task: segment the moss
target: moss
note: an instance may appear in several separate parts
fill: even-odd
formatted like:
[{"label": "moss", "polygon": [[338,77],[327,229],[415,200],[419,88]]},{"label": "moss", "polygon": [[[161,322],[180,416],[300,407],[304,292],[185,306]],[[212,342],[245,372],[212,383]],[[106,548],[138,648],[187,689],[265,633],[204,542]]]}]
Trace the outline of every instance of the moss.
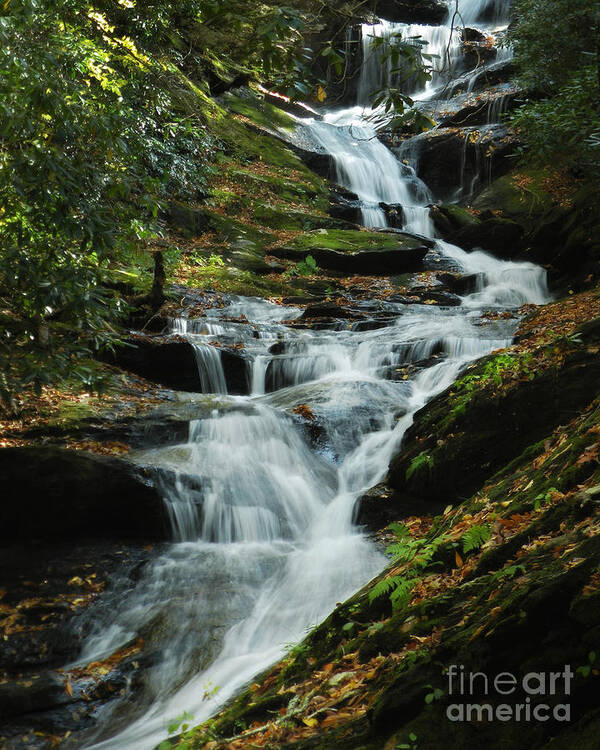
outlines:
[{"label": "moss", "polygon": [[415,239],[401,235],[355,230],[336,230],[318,231],[306,233],[286,244],[286,249],[296,252],[300,256],[318,248],[328,249],[349,254],[359,252],[385,250],[396,250],[401,245],[408,248],[419,247],[421,243]]},{"label": "moss", "polygon": [[269,130],[280,128],[287,130],[293,130],[296,124],[294,118],[282,110],[266,101],[250,89],[245,89],[234,92],[228,92],[221,97],[221,102],[229,111],[244,116],[253,123]]},{"label": "moss", "polygon": [[246,187],[252,196],[268,194],[279,201],[297,204],[301,203],[314,210],[325,211],[327,207],[329,191],[325,180],[320,182],[316,180],[307,181],[304,175],[298,175],[297,180],[265,173],[257,174],[251,171],[240,168],[236,162],[232,162],[232,166],[226,174],[237,184]]},{"label": "moss", "polygon": [[473,207],[480,211],[501,211],[504,217],[514,220],[527,230],[531,229],[532,220],[539,218],[555,207],[557,201],[547,189],[547,181],[552,178],[553,172],[552,168],[539,169],[524,167],[497,179],[473,201]]},{"label": "moss", "polygon": [[324,214],[314,214],[284,205],[276,205],[261,202],[254,205],[253,214],[253,220],[260,225],[276,229],[299,230],[310,230],[322,228],[326,229],[347,226],[346,222],[332,218]]}]

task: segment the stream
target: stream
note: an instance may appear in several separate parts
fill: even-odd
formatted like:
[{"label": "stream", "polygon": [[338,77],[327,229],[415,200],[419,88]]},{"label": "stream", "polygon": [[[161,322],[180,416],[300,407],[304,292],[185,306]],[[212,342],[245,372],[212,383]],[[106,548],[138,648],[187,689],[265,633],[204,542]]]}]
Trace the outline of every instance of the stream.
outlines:
[{"label": "stream", "polygon": [[[174,543],[146,566],[135,585],[118,582],[93,611],[94,625],[77,662],[83,664],[106,657],[142,633],[150,649],[142,685],[133,685],[135,701],[106,706],[85,747],[151,749],[167,736],[167,723],[187,710],[196,724],[212,716],[227,699],[280,657],[336,606],[383,570],[387,559],[355,523],[358,498],[385,477],[390,460],[418,409],[450,385],[469,362],[511,343],[516,319],[481,320],[482,311],[511,311],[525,303],[541,304],[549,300],[544,271],[533,264],[502,262],[480,251],[468,253],[438,239],[426,259],[428,268],[445,268],[476,277],[476,287],[456,308],[381,302],[391,322],[369,331],[356,324],[336,330],[313,330],[286,326],[303,311],[252,298],[228,298],[225,307],[208,310],[205,317],[173,320],[172,328],[194,345],[200,372],[202,416],[190,423],[188,442],[139,452],[133,459],[158,471],[173,527]],[[379,202],[402,204],[405,231],[435,238],[427,206],[435,199],[412,167],[400,162],[378,139],[364,98],[390,74],[377,68],[369,47],[376,35],[397,33],[422,36],[443,59],[447,48],[451,58],[450,77],[459,75],[458,48],[447,27],[382,24],[363,27],[364,60],[357,107],[326,113],[322,120],[305,120],[299,125],[334,158],[338,182],[359,196],[364,226],[386,228],[386,217]],[[252,392],[250,396],[228,396],[219,352],[209,341],[230,345],[242,343],[250,359]],[[463,23],[490,31],[507,24],[508,3],[468,0],[463,7]],[[316,440],[297,419],[293,409],[307,403],[323,429]],[[434,98],[449,77],[439,74],[412,96],[417,99]],[[389,374],[406,363],[417,365],[411,378],[394,380]]]}]

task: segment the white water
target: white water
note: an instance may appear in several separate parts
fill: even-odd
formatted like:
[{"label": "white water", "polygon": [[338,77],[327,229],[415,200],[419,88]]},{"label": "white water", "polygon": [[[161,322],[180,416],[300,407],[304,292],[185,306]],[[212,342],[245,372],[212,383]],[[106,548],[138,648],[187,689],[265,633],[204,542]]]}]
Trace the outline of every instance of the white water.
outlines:
[{"label": "white water", "polygon": [[[195,344],[203,390],[224,394],[225,377],[211,353],[210,341],[243,342],[252,362],[252,397],[221,396],[211,415],[191,423],[188,443],[146,451],[136,457],[140,463],[169,469],[162,480],[177,542],[149,566],[135,586],[126,583],[97,611],[98,625],[86,643],[81,664],[107,656],[153,623],[149,638],[159,657],[146,674],[144,690],[136,694],[137,711],[101,714],[94,747],[139,750],[153,747],[166,736],[167,722],[187,710],[198,724],[209,717],[233,694],[276,659],[343,600],[371,579],[387,562],[354,524],[357,497],[383,479],[416,410],[451,384],[467,363],[510,342],[513,328],[503,320],[481,325],[481,309],[514,308],[525,302],[543,303],[548,299],[544,271],[528,263],[503,263],[481,252],[468,253],[438,240],[434,252],[447,263],[480,279],[478,289],[454,309],[382,303],[383,310],[396,318],[389,326],[370,331],[320,331],[289,329],[281,322],[301,313],[259,300],[233,299],[225,309],[208,311],[206,319],[175,322],[175,329]],[[379,142],[358,108],[327,115],[322,123],[307,121],[314,135],[336,160],[339,181],[360,195],[366,225],[386,226],[379,202],[403,204],[407,230],[433,237],[426,204],[432,199],[426,187]],[[325,432],[315,447],[292,411],[298,404],[308,404]],[[399,365],[424,361],[434,354],[438,357],[409,380],[389,379]]]}]

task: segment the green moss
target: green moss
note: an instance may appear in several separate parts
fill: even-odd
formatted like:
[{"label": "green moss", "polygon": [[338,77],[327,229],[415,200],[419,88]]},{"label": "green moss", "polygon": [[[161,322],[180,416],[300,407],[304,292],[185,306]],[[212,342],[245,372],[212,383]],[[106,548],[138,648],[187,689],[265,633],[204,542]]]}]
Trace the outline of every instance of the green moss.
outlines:
[{"label": "green moss", "polygon": [[476,198],[472,205],[476,209],[482,211],[501,211],[505,218],[513,219],[527,230],[531,229],[532,220],[540,217],[555,206],[555,199],[549,192],[543,181],[552,176],[552,169],[523,168],[497,179]]},{"label": "green moss", "polygon": [[420,246],[420,242],[415,239],[401,235],[355,230],[346,230],[335,229],[331,230],[318,230],[304,234],[286,244],[286,249],[297,252],[298,255],[303,255],[315,249],[320,248],[347,253],[398,249],[400,245],[409,248]]},{"label": "green moss", "polygon": [[315,209],[323,211],[327,208],[329,191],[325,179],[320,182],[315,180],[307,181],[304,174],[293,180],[288,176],[279,176],[268,174],[259,174],[239,168],[236,163],[232,161],[232,167],[228,172],[228,176],[237,183],[249,189],[252,195],[263,195],[267,193],[281,201],[292,203],[301,203]]},{"label": "green moss", "polygon": [[255,204],[253,212],[253,220],[260,225],[276,229],[297,230],[311,230],[321,228],[343,227],[346,223],[328,216],[310,213],[283,205],[275,205],[263,202]]},{"label": "green moss", "polygon": [[253,123],[269,130],[280,128],[287,130],[294,130],[296,121],[284,111],[266,101],[249,89],[233,92],[228,92],[221,97],[221,103],[229,110],[247,118]]}]

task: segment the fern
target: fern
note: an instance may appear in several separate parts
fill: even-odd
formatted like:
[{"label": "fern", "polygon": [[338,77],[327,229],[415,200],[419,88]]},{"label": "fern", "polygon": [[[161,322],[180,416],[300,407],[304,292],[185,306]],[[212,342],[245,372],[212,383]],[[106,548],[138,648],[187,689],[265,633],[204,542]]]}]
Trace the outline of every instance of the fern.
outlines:
[{"label": "fern", "polygon": [[404,524],[393,522],[387,527],[390,531],[394,532],[396,536],[399,541],[404,540],[412,540],[410,532],[407,526]]},{"label": "fern", "polygon": [[462,536],[462,543],[463,553],[466,554],[474,550],[480,549],[491,537],[491,531],[488,526],[478,525],[474,525]]},{"label": "fern", "polygon": [[396,584],[394,589],[390,596],[390,600],[394,611],[406,608],[410,602],[411,593],[417,583],[416,579],[406,579],[398,577],[399,579]]},{"label": "fern", "polygon": [[406,566],[402,573],[389,576],[380,580],[371,590],[369,594],[369,602],[388,594],[394,611],[407,607],[410,602],[410,596],[421,574],[430,564],[439,546],[447,540],[447,535],[443,534],[429,541],[424,539],[414,539],[404,524],[394,523],[387,527],[395,533],[398,540],[387,547],[386,552],[391,555],[394,561]]},{"label": "fern", "polygon": [[374,586],[369,595],[369,601],[371,602],[383,595],[389,594],[393,610],[403,609],[410,603],[410,595],[417,582],[416,577],[405,577],[401,575],[395,575],[383,579]]},{"label": "fern", "polygon": [[381,579],[372,589],[369,594],[369,601],[371,602],[383,595],[390,593],[394,588],[397,582],[398,576],[392,576]]},{"label": "fern", "polygon": [[425,452],[422,452],[412,460],[412,461],[406,472],[405,476],[407,481],[411,478],[411,476],[425,467],[426,467],[430,472],[434,465],[434,458]]},{"label": "fern", "polygon": [[408,562],[414,558],[417,552],[417,546],[414,544],[408,544],[404,542],[399,542],[389,545],[386,549],[386,554],[391,555],[397,562]]}]

